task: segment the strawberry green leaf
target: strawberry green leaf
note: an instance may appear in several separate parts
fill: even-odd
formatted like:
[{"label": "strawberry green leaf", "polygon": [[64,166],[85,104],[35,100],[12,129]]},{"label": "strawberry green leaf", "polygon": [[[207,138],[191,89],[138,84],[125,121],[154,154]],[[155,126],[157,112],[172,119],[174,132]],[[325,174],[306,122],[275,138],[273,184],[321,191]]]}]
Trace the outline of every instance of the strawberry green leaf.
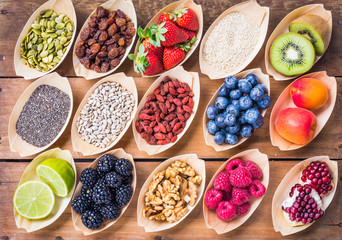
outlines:
[{"label": "strawberry green leaf", "polygon": [[137,32],[139,37],[143,39],[146,38],[146,35],[144,30],[139,26]]},{"label": "strawberry green leaf", "polygon": [[137,57],[133,54],[129,54],[128,57],[130,60],[135,60],[136,58]]}]

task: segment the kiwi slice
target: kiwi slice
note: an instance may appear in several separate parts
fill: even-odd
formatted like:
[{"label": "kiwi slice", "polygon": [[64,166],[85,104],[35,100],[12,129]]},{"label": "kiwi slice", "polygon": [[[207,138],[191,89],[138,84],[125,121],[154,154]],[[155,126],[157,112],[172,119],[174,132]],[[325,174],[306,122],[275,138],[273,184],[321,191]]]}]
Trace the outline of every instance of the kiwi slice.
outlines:
[{"label": "kiwi slice", "polygon": [[324,40],[328,31],[329,27],[327,23],[322,17],[315,15],[307,14],[309,15],[304,15],[298,18],[289,25],[289,31],[298,33],[306,37],[314,45],[315,51],[317,55],[322,55],[324,52],[325,47]]},{"label": "kiwi slice", "polygon": [[313,46],[309,40],[301,35],[293,32],[289,32],[280,36],[273,42],[270,52],[270,60],[273,67],[279,72],[287,76],[291,76],[301,74],[307,72],[313,66],[315,58],[315,51]]}]

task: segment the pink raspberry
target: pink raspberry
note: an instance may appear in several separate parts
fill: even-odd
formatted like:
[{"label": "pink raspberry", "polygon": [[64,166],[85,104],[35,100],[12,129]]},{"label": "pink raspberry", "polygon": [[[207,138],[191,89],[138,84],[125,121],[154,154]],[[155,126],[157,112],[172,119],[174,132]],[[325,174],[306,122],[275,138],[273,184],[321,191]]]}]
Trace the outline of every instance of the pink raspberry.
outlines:
[{"label": "pink raspberry", "polygon": [[229,161],[226,166],[226,172],[230,174],[231,171],[236,169],[237,168],[241,166],[244,167],[245,165],[243,161],[239,159],[234,159],[230,161]]},{"label": "pink raspberry", "polygon": [[219,173],[215,179],[214,184],[214,188],[220,190],[227,191],[225,192],[230,192],[232,188],[232,187],[229,181],[229,176],[227,172],[223,171],[220,173]]},{"label": "pink raspberry", "polygon": [[247,213],[248,213],[250,206],[249,202],[247,202],[240,205],[236,205],[235,208],[237,217],[238,216],[242,216],[246,214]]},{"label": "pink raspberry", "polygon": [[206,206],[210,209],[216,209],[221,200],[222,200],[223,196],[221,191],[216,189],[212,189],[208,191],[205,196],[205,200]]},{"label": "pink raspberry", "polygon": [[226,201],[231,201],[232,199],[232,193],[231,192],[227,192],[223,191],[222,193],[223,195],[223,199],[221,200]]},{"label": "pink raspberry", "polygon": [[241,188],[233,187],[232,194],[232,200],[235,205],[240,205],[249,201],[251,196],[247,188]]},{"label": "pink raspberry", "polygon": [[255,198],[263,196],[266,192],[266,188],[265,187],[261,182],[257,180],[253,180],[252,184],[248,186],[248,189],[252,197],[256,197]]},{"label": "pink raspberry", "polygon": [[229,178],[231,185],[233,185],[235,187],[246,187],[252,183],[252,176],[250,172],[244,167],[241,167],[241,166],[235,169],[236,170],[231,171]]},{"label": "pink raspberry", "polygon": [[218,206],[216,210],[217,215],[220,219],[224,221],[228,221],[232,220],[235,216],[235,208],[233,204],[231,202],[227,201],[221,201]]},{"label": "pink raspberry", "polygon": [[246,167],[250,172],[252,174],[252,178],[255,179],[260,179],[263,175],[262,171],[260,169],[257,164],[252,161],[246,161]]}]

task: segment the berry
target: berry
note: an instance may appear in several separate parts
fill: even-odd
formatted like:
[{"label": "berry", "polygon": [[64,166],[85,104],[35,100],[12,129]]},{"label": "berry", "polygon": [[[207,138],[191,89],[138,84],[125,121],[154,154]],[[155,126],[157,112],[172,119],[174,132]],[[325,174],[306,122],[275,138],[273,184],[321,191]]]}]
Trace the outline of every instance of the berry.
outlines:
[{"label": "berry", "polygon": [[236,115],[234,115],[230,113],[226,114],[225,113],[225,117],[224,122],[226,126],[231,126],[235,125],[236,121]]},{"label": "berry", "polygon": [[246,161],[245,165],[247,169],[248,169],[252,176],[252,179],[260,179],[263,175],[262,171],[260,169],[257,164],[252,161]]},{"label": "berry", "polygon": [[131,183],[133,176],[132,174],[128,176],[122,176],[122,184],[127,185],[127,184],[131,184]]},{"label": "berry", "polygon": [[121,175],[115,172],[110,172],[105,175],[105,181],[107,185],[108,186],[113,188],[117,188],[118,187],[122,184],[122,180],[123,180]]},{"label": "berry", "polygon": [[260,111],[259,113],[258,109],[254,108],[251,108],[247,110],[245,114],[245,118],[247,123],[252,124],[253,124],[257,121],[260,116]]},{"label": "berry", "polygon": [[225,128],[226,126],[224,122],[225,118],[224,114],[218,114],[215,119],[215,122],[217,126],[221,128]]},{"label": "berry", "polygon": [[98,180],[99,176],[96,170],[92,168],[87,168],[83,170],[80,177],[80,182],[83,184],[88,186],[89,187],[93,187],[96,183]]},{"label": "berry", "polygon": [[92,199],[95,203],[96,204],[108,204],[112,201],[113,197],[111,192],[109,188],[105,185],[105,181],[103,180],[101,180],[97,182],[93,189],[93,194]]},{"label": "berry", "polygon": [[[169,47],[185,41],[189,38],[188,37],[187,33],[177,26],[177,25],[170,21],[166,21],[158,25],[154,24],[152,24],[150,28],[154,36],[151,36],[150,40],[153,45],[158,46],[162,46]],[[156,39],[156,41],[151,41],[151,39]],[[161,38],[159,37],[164,36]]]},{"label": "berry", "polygon": [[96,213],[101,215],[102,217],[101,211],[101,207],[104,205],[92,204],[90,208],[90,210],[91,210]]},{"label": "berry", "polygon": [[209,105],[206,111],[206,113],[208,118],[213,120],[214,119],[215,119],[217,114],[219,113],[219,109],[214,105]]},{"label": "berry", "polygon": [[240,117],[239,115],[238,121],[241,125],[247,123],[245,117],[245,112],[241,112]]},{"label": "berry", "polygon": [[229,179],[231,183],[234,187],[246,187],[252,183],[252,179],[251,178],[252,176],[250,172],[244,167],[239,167],[234,170],[233,169],[230,173]]},{"label": "berry", "polygon": [[83,196],[78,196],[71,202],[71,206],[74,211],[80,214],[83,214],[85,211],[89,210],[90,206],[90,201],[86,198]]},{"label": "berry", "polygon": [[170,13],[166,13],[162,14],[159,18],[158,23],[166,21],[170,21],[174,23],[176,23],[176,16],[174,14]]},{"label": "berry", "polygon": [[92,229],[96,229],[100,228],[103,222],[103,220],[100,214],[93,212],[95,211],[87,210],[82,216],[82,222],[87,228]]},{"label": "berry", "polygon": [[193,31],[191,31],[184,28],[182,28],[183,32],[184,30],[188,36],[188,39],[186,40],[190,41],[192,40],[195,41],[193,40],[195,37],[197,42],[196,33]]},{"label": "berry", "polygon": [[114,219],[118,218],[119,215],[121,210],[118,206],[112,203],[108,205],[105,205],[101,206],[100,211],[100,212],[104,219],[110,220],[114,220]]},{"label": "berry", "polygon": [[245,79],[240,79],[238,82],[238,88],[244,93],[248,93],[250,92],[252,88],[252,84],[249,81]]},{"label": "berry", "polygon": [[225,168],[226,172],[229,173],[234,170],[241,166],[242,167],[246,166],[245,165],[245,164],[242,160],[238,159],[232,159],[234,160],[230,160],[227,164]]},{"label": "berry", "polygon": [[230,89],[234,89],[236,88],[238,83],[238,79],[234,76],[229,76],[225,78],[224,81],[226,88]]},{"label": "berry", "polygon": [[[161,60],[162,60],[163,52],[163,47],[156,47],[152,45],[149,39],[144,39],[142,42],[142,44],[145,48],[145,52],[148,52],[148,54],[154,54]],[[139,31],[138,29],[138,33],[139,35]]]},{"label": "berry", "polygon": [[181,8],[175,12],[175,14],[177,17],[177,25],[189,30],[194,31],[198,30],[199,26],[197,18],[195,13],[192,9],[188,8]]},{"label": "berry", "polygon": [[122,159],[117,160],[115,164],[115,171],[121,175],[124,176],[128,176],[132,174],[133,167],[132,163],[128,160],[124,158],[120,158]]},{"label": "berry", "polygon": [[248,96],[241,96],[243,97],[239,98],[239,105],[240,109],[245,110],[246,110],[252,107],[253,105],[253,100]]},{"label": "berry", "polygon": [[[166,47],[164,48],[163,57],[163,65],[165,69],[165,70],[169,70],[175,67],[184,60],[186,53],[186,52],[183,48],[183,47],[176,45],[177,46]],[[190,47],[189,48],[190,50]]]},{"label": "berry", "polygon": [[242,216],[246,214],[247,213],[248,213],[250,206],[249,202],[246,202],[240,205],[236,205],[235,208],[237,217],[238,216]]},{"label": "berry", "polygon": [[216,189],[212,189],[208,191],[205,196],[205,202],[206,206],[210,209],[216,209],[218,205],[221,201],[223,197],[223,195],[221,191]]},{"label": "berry", "polygon": [[217,215],[220,219],[224,221],[228,221],[232,220],[235,216],[235,208],[233,204],[231,202],[227,201],[223,201],[219,203],[217,208],[216,211]]},{"label": "berry", "polygon": [[129,185],[121,185],[118,189],[117,187],[115,199],[119,207],[125,206],[130,200],[132,196],[133,191],[131,186]]},{"label": "berry", "polygon": [[254,129],[256,129],[262,127],[264,123],[264,117],[261,115],[260,114],[258,118],[252,125]]},{"label": "berry", "polygon": [[220,145],[223,144],[223,143],[225,139],[225,134],[221,131],[220,131],[216,133],[214,137],[214,139],[215,143]]},{"label": "berry", "polygon": [[215,179],[214,184],[214,188],[218,190],[222,190],[228,192],[230,192],[232,188],[232,187],[229,181],[229,176],[227,172],[223,171],[220,173],[219,173]]},{"label": "berry", "polygon": [[229,89],[228,88],[227,89],[224,85],[220,87],[218,93],[219,96],[222,97],[228,97],[229,93]]},{"label": "berry", "polygon": [[243,137],[247,138],[251,136],[252,136],[254,128],[253,129],[252,125],[248,124],[243,124],[240,129],[240,135]]},{"label": "berry", "polygon": [[229,95],[231,99],[236,100],[240,99],[240,98],[242,94],[242,92],[238,89],[234,89],[233,91],[232,89]]},{"label": "berry", "polygon": [[267,93],[267,89],[265,85],[261,84],[258,84],[254,87],[257,87],[261,89],[261,91],[262,89],[265,94]]},{"label": "berry", "polygon": [[251,183],[248,187],[249,193],[250,191],[251,196],[257,198],[262,196],[266,193],[266,189],[264,185],[259,181],[257,180],[253,180],[252,185]]},{"label": "berry", "polygon": [[250,98],[251,96],[252,100],[257,101],[261,101],[264,96],[264,91],[259,87],[254,87],[250,92]]},{"label": "berry", "polygon": [[228,145],[233,145],[237,143],[238,141],[238,136],[234,134],[228,133],[226,133],[225,138],[225,143],[230,144]]},{"label": "berry", "polygon": [[217,99],[216,97],[215,104],[217,107],[217,108],[221,110],[226,109],[227,105],[228,107],[229,102],[227,98],[223,97],[218,97]]},{"label": "berry", "polygon": [[258,79],[255,74],[249,73],[251,74],[249,74],[245,77],[246,79],[247,80],[254,86],[258,84]]},{"label": "berry", "polygon": [[97,164],[97,169],[99,172],[103,172],[106,173],[111,171],[114,170],[114,166],[117,159],[118,158],[110,154],[106,154],[101,157],[100,158]]},{"label": "berry", "polygon": [[81,189],[81,195],[87,199],[92,200],[93,189],[92,188],[85,185],[83,185]]},{"label": "berry", "polygon": [[258,101],[257,104],[259,108],[264,109],[265,109],[269,107],[271,103],[271,100],[269,96],[265,94],[262,99],[263,100]]},{"label": "berry", "polygon": [[210,120],[207,124],[207,128],[209,133],[213,135],[221,129],[216,125],[216,124],[214,120]]},{"label": "berry", "polygon": [[230,127],[227,127],[226,130],[228,132],[231,134],[235,134],[239,132],[240,128],[240,124],[238,123],[236,123],[236,124]]},{"label": "berry", "polygon": [[235,205],[240,205],[249,201],[251,195],[250,195],[249,191],[245,188],[233,187],[232,192],[232,200]]},{"label": "berry", "polygon": [[240,111],[240,109],[238,105],[230,104],[226,107],[225,113],[227,113],[235,115],[237,117],[239,115]]}]

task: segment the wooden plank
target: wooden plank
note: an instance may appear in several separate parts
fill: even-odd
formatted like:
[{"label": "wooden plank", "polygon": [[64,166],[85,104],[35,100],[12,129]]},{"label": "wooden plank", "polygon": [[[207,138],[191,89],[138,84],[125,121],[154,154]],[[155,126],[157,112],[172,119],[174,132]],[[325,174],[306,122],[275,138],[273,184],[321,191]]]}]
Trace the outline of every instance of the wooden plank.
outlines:
[{"label": "wooden plank", "polygon": [[[301,149],[293,151],[281,151],[277,148],[272,146],[269,136],[269,116],[273,105],[268,109],[265,119],[265,125],[260,129],[256,130],[253,136],[244,143],[237,147],[227,151],[220,152],[216,152],[213,148],[206,145],[203,137],[202,118],[205,111],[205,107],[213,94],[223,81],[211,81],[207,78],[201,77],[201,92],[199,109],[188,131],[178,143],[170,149],[162,153],[150,157],[144,152],[139,151],[133,137],[132,129],[130,128],[115,147],[122,147],[136,158],[168,158],[176,155],[190,153],[196,153],[202,158],[225,158],[249,148],[258,148],[265,153],[271,158],[305,158],[317,155],[328,155],[334,159],[340,158],[342,151],[342,124],[333,124],[342,122],[342,115],[338,113],[342,112],[342,101],[339,93],[333,114],[320,134],[307,146]],[[19,158],[19,154],[10,152],[9,144],[7,135],[9,118],[14,105],[20,95],[31,82],[16,78],[3,78],[0,82],[0,88],[2,88],[2,92],[0,92],[0,102],[2,105],[0,108],[0,159],[15,159]],[[74,107],[73,111],[75,112],[84,95],[96,80],[90,81],[86,81],[82,78],[69,78],[74,96]],[[63,135],[52,147],[60,147],[64,149],[72,150],[70,134],[71,125],[71,121]],[[272,79],[271,96],[272,104],[274,104],[282,91],[289,83],[276,81]],[[141,99],[153,79],[145,79],[136,77],[135,81],[137,85],[139,100]],[[73,152],[74,158],[83,158],[82,154]],[[342,84],[342,78],[337,78],[339,86]]]},{"label": "wooden plank", "polygon": [[[0,21],[2,25],[0,29],[0,76],[15,76],[13,64],[13,57],[14,47],[21,30],[29,17],[45,0],[2,0],[0,3]],[[333,30],[331,43],[327,51],[320,61],[315,65],[312,71],[320,71],[325,70],[331,75],[338,76],[342,76],[342,70],[340,67],[342,64],[342,51],[340,43],[342,36],[342,32],[340,28],[342,15],[342,6],[338,0],[324,2],[326,8],[332,11],[333,17]],[[266,40],[280,21],[285,16],[294,9],[304,5],[304,1],[291,0],[285,1],[259,0],[259,4],[270,7],[270,19],[269,28]],[[204,12],[204,33],[215,19],[226,9],[240,2],[239,0],[215,0],[211,1],[205,0],[196,0],[196,2],[201,4]],[[138,24],[144,27],[148,22],[160,9],[174,0],[153,1],[145,0],[133,0],[138,18]],[[105,1],[87,1],[75,0],[73,1],[78,19],[78,30],[80,29],[88,15],[100,4]],[[58,69],[57,71],[64,76],[75,76],[71,59],[72,54],[71,51],[65,60]],[[184,64],[185,69],[195,71],[199,71],[198,58],[198,50],[196,50],[192,57]],[[132,67],[132,62],[127,59],[123,65],[117,71],[123,71],[129,75],[137,76]],[[264,65],[264,46],[259,54],[253,62],[247,68]],[[309,3],[322,3],[322,1],[315,0]]]},{"label": "wooden plank", "polygon": [[[101,233],[86,238],[90,239],[178,239],[180,235],[184,239],[282,239],[281,234],[274,231],[272,223],[271,206],[273,195],[279,183],[286,174],[297,162],[295,161],[270,161],[270,183],[265,197],[256,211],[249,220],[237,229],[229,233],[218,236],[215,231],[207,229],[203,218],[202,209],[202,201],[192,213],[181,223],[177,226],[169,230],[156,233],[144,233],[143,227],[137,227],[136,212],[137,199],[140,189],[148,175],[160,163],[156,162],[136,162],[138,178],[136,193],[131,204],[123,216],[115,225]],[[84,238],[82,234],[75,231],[71,219],[70,206],[55,223],[42,230],[28,234],[22,229],[17,229],[13,217],[13,211],[12,198],[21,174],[28,163],[10,162],[0,162],[0,202],[0,209],[2,209],[0,216],[0,239],[77,239]],[[332,203],[326,212],[325,216],[309,228],[304,231],[294,235],[287,236],[286,239],[340,239],[341,235],[342,211],[342,189],[340,186]],[[206,161],[207,184],[217,169],[224,162],[214,161]],[[77,163],[78,175],[90,163]],[[342,173],[342,166],[340,163],[339,170],[340,177]]]}]

